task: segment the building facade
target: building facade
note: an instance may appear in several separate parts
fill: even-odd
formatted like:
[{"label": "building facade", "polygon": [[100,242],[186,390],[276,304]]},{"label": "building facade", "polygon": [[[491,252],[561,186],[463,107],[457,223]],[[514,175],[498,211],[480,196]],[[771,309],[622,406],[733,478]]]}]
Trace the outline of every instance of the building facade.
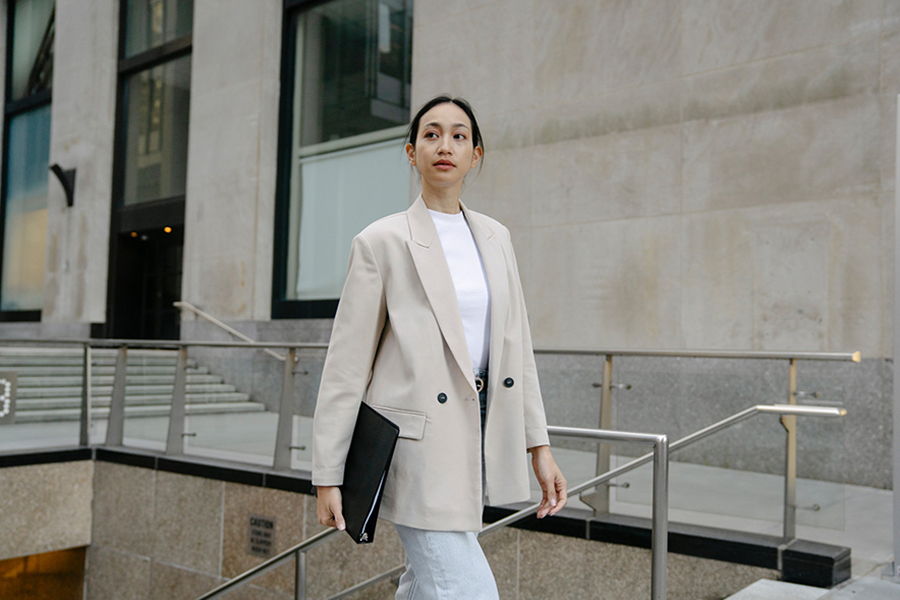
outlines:
[{"label": "building facade", "polygon": [[[889,488],[893,278],[897,95],[900,91],[900,3],[887,0],[769,0],[751,3],[728,0],[491,0],[443,2],[418,0],[4,0],[5,40],[0,337],[101,337],[210,339],[219,332],[172,307],[172,301],[187,301],[259,340],[327,340],[353,234],[375,218],[406,208],[417,187],[403,156],[402,139],[411,111],[438,92],[462,95],[474,103],[487,143],[483,170],[466,184],[463,201],[509,226],[517,252],[536,346],[565,348],[665,348],[863,352],[864,362],[832,387],[851,412],[840,441],[845,455],[877,457],[853,475],[858,483]],[[75,172],[72,206],[50,165]],[[547,410],[565,414],[562,399]]]}]

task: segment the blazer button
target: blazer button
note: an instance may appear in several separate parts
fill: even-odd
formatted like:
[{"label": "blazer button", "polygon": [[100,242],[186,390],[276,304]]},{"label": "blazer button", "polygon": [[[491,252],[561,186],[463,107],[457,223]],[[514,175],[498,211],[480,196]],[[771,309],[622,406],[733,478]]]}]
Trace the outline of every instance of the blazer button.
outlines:
[{"label": "blazer button", "polygon": [[503,385],[508,388],[512,388],[514,384],[514,380],[512,378],[508,377],[503,381]]},{"label": "blazer button", "polygon": [[447,395],[442,392],[438,394],[437,398],[438,402],[442,404],[447,402]]}]

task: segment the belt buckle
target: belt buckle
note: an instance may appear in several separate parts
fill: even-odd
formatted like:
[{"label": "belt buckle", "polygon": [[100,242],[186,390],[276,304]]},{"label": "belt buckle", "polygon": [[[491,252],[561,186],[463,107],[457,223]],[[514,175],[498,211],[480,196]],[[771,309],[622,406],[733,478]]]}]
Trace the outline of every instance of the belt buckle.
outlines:
[{"label": "belt buckle", "polygon": [[476,392],[481,393],[484,388],[485,383],[483,379],[483,378],[476,376],[475,378],[475,382]]}]

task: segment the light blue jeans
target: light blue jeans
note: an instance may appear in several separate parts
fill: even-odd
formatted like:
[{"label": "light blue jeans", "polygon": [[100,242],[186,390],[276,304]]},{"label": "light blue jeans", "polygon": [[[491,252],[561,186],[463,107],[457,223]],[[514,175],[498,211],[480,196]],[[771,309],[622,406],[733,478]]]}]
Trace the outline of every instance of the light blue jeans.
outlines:
[{"label": "light blue jeans", "polygon": [[[436,531],[418,529],[394,524],[406,552],[406,571],[401,577],[395,600],[500,600],[493,573],[474,532]],[[482,434],[482,460],[483,456],[483,434],[486,415],[487,382],[488,372],[476,370],[474,375],[484,382],[479,394]]]},{"label": "light blue jeans", "polygon": [[406,570],[400,578],[400,584],[396,594],[396,600],[500,600],[493,573],[474,532],[436,531],[417,529],[394,524],[406,552]]}]

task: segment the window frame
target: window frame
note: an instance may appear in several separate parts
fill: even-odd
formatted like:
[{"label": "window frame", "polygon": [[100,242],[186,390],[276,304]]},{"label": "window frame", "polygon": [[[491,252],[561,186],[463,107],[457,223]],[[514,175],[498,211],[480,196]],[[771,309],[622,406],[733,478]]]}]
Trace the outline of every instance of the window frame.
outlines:
[{"label": "window frame", "polygon": [[271,313],[271,319],[313,319],[334,318],[340,298],[309,300],[287,299],[287,273],[290,231],[290,193],[293,155],[294,100],[297,76],[297,29],[303,12],[327,3],[332,0],[284,0],[281,53],[280,91],[278,125],[277,168],[276,175]]},{"label": "window frame", "polygon": [[129,205],[124,205],[127,118],[126,101],[126,82],[131,76],[192,54],[193,38],[193,25],[190,33],[130,56],[126,56],[128,0],[119,0],[119,13],[117,50],[116,99],[114,123],[114,136],[109,243],[109,259],[107,275],[107,289],[106,322],[97,331],[98,335],[113,331],[116,312],[116,274],[118,270],[118,238],[121,233],[132,230],[166,226],[183,226],[186,194],[182,194]]},{"label": "window frame", "polygon": [[[9,100],[12,96],[13,42],[15,23],[15,0],[9,0],[6,5],[6,44],[4,88],[4,106],[1,162],[2,166],[2,177],[0,177],[0,281],[2,281],[2,270],[3,266],[2,255],[5,240],[6,208],[8,185],[9,141],[10,123],[16,117],[52,104],[52,88],[17,100]],[[41,322],[42,309],[10,310],[0,310],[0,322]]]}]

